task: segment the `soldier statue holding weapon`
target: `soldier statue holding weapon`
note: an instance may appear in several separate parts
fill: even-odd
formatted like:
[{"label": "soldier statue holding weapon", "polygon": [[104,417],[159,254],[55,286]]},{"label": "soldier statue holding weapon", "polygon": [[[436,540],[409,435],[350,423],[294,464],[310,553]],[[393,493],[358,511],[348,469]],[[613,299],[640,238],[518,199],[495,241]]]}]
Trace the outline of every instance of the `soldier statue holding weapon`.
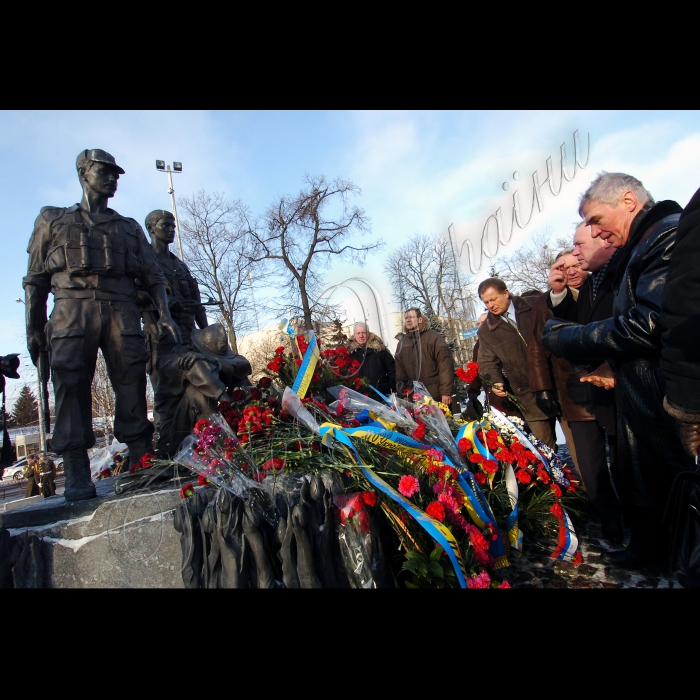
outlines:
[{"label": "soldier statue holding weapon", "polygon": [[[100,149],[87,149],[78,155],[76,166],[83,191],[81,202],[68,208],[44,207],[37,218],[28,248],[29,258],[28,272],[24,279],[28,349],[33,363],[41,369],[47,358],[53,380],[56,408],[52,444],[55,451],[63,455],[66,478],[65,495],[67,502],[95,498],[87,450],[96,443],[92,427],[91,387],[98,349],[102,351],[116,398],[114,433],[118,440],[128,445],[132,462],[138,461],[152,446],[153,425],[147,420],[146,397],[146,365],[148,356],[137,303],[137,279],[148,293],[157,309],[159,330],[179,342],[179,330],[169,310],[164,277],[156,261],[155,253],[138,223],[108,208],[108,200],[115,194],[119,177],[124,171],[111,155]],[[48,292],[54,293],[54,308],[47,323]],[[41,380],[48,380],[47,366]]]}]

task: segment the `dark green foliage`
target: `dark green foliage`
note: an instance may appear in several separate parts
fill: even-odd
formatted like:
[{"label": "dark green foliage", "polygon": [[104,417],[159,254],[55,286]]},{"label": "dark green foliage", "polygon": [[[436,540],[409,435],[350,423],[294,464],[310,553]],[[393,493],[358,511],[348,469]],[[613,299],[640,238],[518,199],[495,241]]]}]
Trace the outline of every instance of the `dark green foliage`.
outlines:
[{"label": "dark green foliage", "polygon": [[24,385],[14,405],[12,412],[12,421],[15,426],[20,427],[34,424],[38,424],[38,403],[31,389],[26,385]]}]

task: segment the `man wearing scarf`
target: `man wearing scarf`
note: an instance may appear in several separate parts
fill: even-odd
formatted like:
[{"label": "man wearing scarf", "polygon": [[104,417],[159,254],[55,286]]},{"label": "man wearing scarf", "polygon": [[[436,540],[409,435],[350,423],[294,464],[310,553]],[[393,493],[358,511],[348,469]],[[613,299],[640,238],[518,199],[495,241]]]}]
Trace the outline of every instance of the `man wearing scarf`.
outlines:
[{"label": "man wearing scarf", "polygon": [[543,343],[554,355],[598,368],[585,379],[597,386],[616,389],[618,452],[618,489],[625,521],[632,531],[632,538],[627,548],[607,555],[611,562],[627,568],[651,565],[666,566],[668,559],[668,536],[662,522],[665,505],[673,478],[679,472],[691,468],[692,463],[681,447],[674,421],[663,408],[665,381],[660,367],[661,331],[660,318],[671,255],[675,245],[677,228],[682,208],[674,201],[655,202],[639,180],[623,173],[601,173],[581,197],[579,212],[595,237],[599,236],[621,250],[613,282],[615,299],[612,318],[581,325],[553,319],[546,323]]}]

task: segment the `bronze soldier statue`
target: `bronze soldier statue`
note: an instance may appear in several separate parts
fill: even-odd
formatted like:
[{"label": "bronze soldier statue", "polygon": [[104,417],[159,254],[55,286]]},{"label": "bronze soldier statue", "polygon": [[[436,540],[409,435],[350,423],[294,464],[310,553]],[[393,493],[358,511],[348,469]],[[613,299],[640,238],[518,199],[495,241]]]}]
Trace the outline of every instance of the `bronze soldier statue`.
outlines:
[{"label": "bronze soldier statue", "polygon": [[[178,325],[183,343],[189,344],[196,324],[201,329],[209,326],[205,309],[201,302],[198,284],[186,265],[168,249],[175,239],[175,220],[173,214],[165,210],[154,210],[146,217],[145,224],[151,239],[157,262],[165,278],[169,310],[174,320]],[[147,345],[150,357],[147,368],[154,394],[158,385],[158,358],[166,355],[173,350],[174,344],[170,336],[161,334],[158,325],[159,315],[157,305],[146,294],[141,305]],[[159,414],[154,410],[154,419],[159,432]]]},{"label": "bronze soldier statue", "polygon": [[229,345],[226,331],[222,324],[216,323],[202,330],[195,330],[192,334],[192,346],[177,346],[172,352],[161,358],[159,365],[161,376],[155,396],[155,408],[162,420],[158,444],[158,455],[165,458],[174,456],[185,437],[190,434],[195,423],[202,418],[207,418],[216,411],[219,401],[230,401],[229,393],[233,388],[251,386],[248,376],[252,372],[250,363],[244,356],[234,354]]},{"label": "bronze soldier statue", "polygon": [[[35,366],[49,353],[55,396],[55,423],[52,441],[53,449],[64,457],[66,501],[77,501],[95,497],[96,493],[91,477],[88,450],[95,442],[92,424],[91,387],[98,349],[102,351],[116,398],[114,434],[117,438],[128,445],[132,462],[137,461],[152,448],[153,425],[147,419],[146,396],[146,365],[148,357],[137,303],[136,279],[150,295],[158,310],[160,328],[179,342],[179,330],[169,311],[164,277],[156,261],[155,254],[139,224],[109,208],[108,201],[115,194],[119,177],[124,171],[111,155],[100,149],[87,149],[78,156],[76,166],[83,191],[82,202],[67,208],[44,207],[37,218],[28,248],[29,260],[28,272],[23,281],[27,314],[27,340],[30,355]],[[46,316],[49,291],[54,294],[54,307],[47,324]]]}]

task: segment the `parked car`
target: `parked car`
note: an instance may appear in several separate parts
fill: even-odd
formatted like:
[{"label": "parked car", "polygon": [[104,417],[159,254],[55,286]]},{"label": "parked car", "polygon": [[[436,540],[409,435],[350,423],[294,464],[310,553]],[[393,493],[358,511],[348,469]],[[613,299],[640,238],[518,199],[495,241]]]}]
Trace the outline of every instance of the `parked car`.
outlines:
[{"label": "parked car", "polygon": [[12,466],[4,468],[3,476],[3,480],[11,480],[19,481],[24,479],[23,470],[26,465],[27,461],[26,457],[16,461]]}]

